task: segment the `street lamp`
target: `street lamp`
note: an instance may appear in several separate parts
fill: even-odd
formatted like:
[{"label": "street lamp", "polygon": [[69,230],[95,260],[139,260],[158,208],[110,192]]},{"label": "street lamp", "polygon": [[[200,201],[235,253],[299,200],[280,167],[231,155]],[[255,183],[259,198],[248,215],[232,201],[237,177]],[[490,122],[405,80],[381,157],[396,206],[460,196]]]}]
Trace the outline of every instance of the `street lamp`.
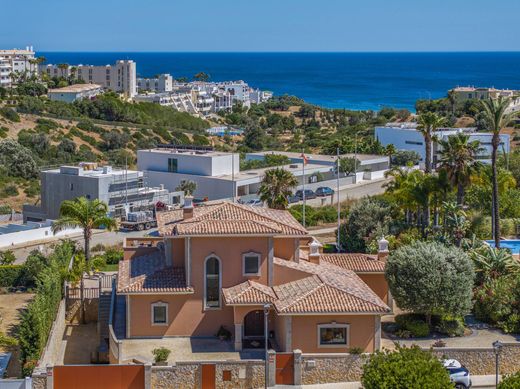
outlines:
[{"label": "street lamp", "polygon": [[264,381],[265,385],[265,389],[269,388],[268,387],[268,382],[269,376],[268,378],[269,370],[268,349],[268,316],[270,308],[270,304],[266,304],[263,306],[264,316],[264,341],[265,363],[265,377]]},{"label": "street lamp", "polygon": [[503,343],[498,340],[492,343],[493,349],[495,353],[496,361],[496,385],[498,388],[499,378],[499,355],[502,349],[503,345]]}]

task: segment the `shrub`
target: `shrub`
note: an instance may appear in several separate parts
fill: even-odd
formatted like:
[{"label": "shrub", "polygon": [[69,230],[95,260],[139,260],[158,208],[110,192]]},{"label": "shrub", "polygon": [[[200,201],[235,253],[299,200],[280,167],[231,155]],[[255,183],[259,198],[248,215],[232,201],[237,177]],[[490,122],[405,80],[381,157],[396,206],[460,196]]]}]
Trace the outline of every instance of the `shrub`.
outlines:
[{"label": "shrub", "polygon": [[401,315],[397,315],[395,319],[396,323],[398,324],[400,329],[404,330],[410,333],[411,337],[427,337],[430,333],[430,326],[426,323],[423,315],[407,314],[403,314]]},{"label": "shrub", "polygon": [[154,355],[154,359],[155,363],[166,362],[171,352],[172,351],[164,347],[160,347],[153,350],[152,353]]},{"label": "shrub", "polygon": [[516,372],[516,373],[503,377],[501,381],[497,387],[497,389],[516,389],[520,388],[520,372]]},{"label": "shrub", "polygon": [[105,267],[107,263],[104,257],[99,255],[97,255],[92,258],[89,263],[90,267],[90,270],[98,272],[99,271],[104,267]]},{"label": "shrub", "polygon": [[117,246],[112,246],[105,249],[105,253],[104,256],[107,264],[118,264],[120,260],[124,259],[123,258],[123,250],[121,247]]},{"label": "shrub", "polygon": [[446,342],[445,342],[441,339],[439,339],[433,343],[432,346],[432,347],[443,348],[441,347],[446,347]]},{"label": "shrub", "polygon": [[34,298],[28,305],[25,311],[23,312],[18,335],[20,346],[20,356],[24,374],[29,376],[42,352],[48,339],[49,333],[62,297],[62,288],[67,266],[70,259],[74,252],[74,244],[68,241],[65,241],[55,247],[54,251],[47,260],[48,264],[41,272],[37,274],[36,283],[36,293]]},{"label": "shrub", "polygon": [[25,267],[21,265],[2,265],[0,268],[0,287],[14,287],[25,286],[26,282],[26,278]]},{"label": "shrub", "polygon": [[516,291],[519,285],[518,278],[504,276],[495,279],[491,279],[487,281],[481,286],[477,288],[474,294],[474,312],[477,319],[494,324],[504,320],[513,313],[513,308],[516,304],[517,298]]},{"label": "shrub", "polygon": [[390,289],[397,305],[402,309],[426,315],[428,324],[432,315],[440,315],[461,316],[469,312],[472,306],[472,292],[474,277],[474,272],[472,262],[466,253],[455,247],[448,247],[436,242],[416,242],[416,243],[402,247],[391,254],[388,260],[385,273]]},{"label": "shrub", "polygon": [[17,339],[6,335],[4,333],[0,332],[0,347],[11,349],[17,346],[19,344],[18,343]]},{"label": "shrub", "polygon": [[11,139],[6,139],[1,141],[0,142],[0,166],[3,166],[6,170],[9,176],[28,178],[37,177],[39,169],[31,151],[17,142]]},{"label": "shrub", "polygon": [[339,230],[341,247],[349,252],[366,252],[366,242],[377,231],[381,231],[386,234],[388,231],[391,218],[391,208],[383,202],[372,198],[364,198],[353,205],[350,210],[346,222],[341,225]]},{"label": "shrub", "polygon": [[0,251],[0,265],[11,265],[15,262],[16,258],[12,250],[7,250],[5,251]]},{"label": "shrub", "polygon": [[20,117],[17,112],[12,109],[12,108],[7,107],[3,107],[1,108],[0,109],[0,116],[2,116],[6,118],[8,120],[14,122],[20,122]]},{"label": "shrub", "polygon": [[464,322],[462,318],[441,318],[440,322],[435,327],[437,332],[447,335],[451,337],[464,336]]},{"label": "shrub", "polygon": [[353,348],[349,348],[348,353],[355,355],[359,355],[363,353],[363,349],[360,347],[351,347]]},{"label": "shrub", "polygon": [[225,340],[227,340],[231,339],[232,335],[230,331],[223,326],[221,325],[216,335],[216,336]]},{"label": "shrub", "polygon": [[410,348],[403,347],[398,345],[395,351],[386,350],[382,352],[378,351],[370,357],[369,361],[364,366],[361,380],[364,389],[418,388],[452,389],[453,385],[450,380],[449,374],[438,359],[429,351],[423,351],[417,345]]},{"label": "shrub", "polygon": [[4,198],[16,196],[19,194],[17,186],[14,184],[6,184],[2,190],[1,189],[0,197]]}]

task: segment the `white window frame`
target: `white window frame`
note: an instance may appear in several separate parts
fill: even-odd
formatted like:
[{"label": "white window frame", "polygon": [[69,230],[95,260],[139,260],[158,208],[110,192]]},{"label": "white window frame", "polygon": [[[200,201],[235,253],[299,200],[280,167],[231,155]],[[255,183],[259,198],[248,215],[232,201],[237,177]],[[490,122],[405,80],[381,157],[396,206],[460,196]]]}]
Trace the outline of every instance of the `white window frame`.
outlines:
[{"label": "white window frame", "polygon": [[[350,325],[343,323],[328,323],[326,324],[318,324],[317,329],[317,348],[350,348]],[[334,344],[321,344],[321,328],[342,328],[346,329],[346,344],[342,345]]]},{"label": "white window frame", "polygon": [[[246,253],[242,254],[242,274],[244,277],[251,276],[261,276],[261,253],[251,251]],[[246,268],[245,263],[246,257],[253,257],[253,256],[257,258],[257,262],[258,266],[257,265],[258,271],[255,273],[246,273]]]},{"label": "white window frame", "polygon": [[[167,326],[169,323],[168,307],[168,303],[162,302],[163,301],[159,301],[151,304],[151,325],[154,326]],[[165,307],[166,311],[166,321],[163,323],[159,323],[155,322],[154,311],[155,306],[156,307]]]},{"label": "white window frame", "polygon": [[[222,283],[222,262],[220,257],[212,253],[205,258],[204,263],[204,274],[203,272],[204,280],[204,293],[203,306],[203,310],[218,310],[222,309],[222,299],[221,295]],[[207,307],[207,273],[206,275],[207,268],[207,262],[210,258],[214,258],[218,260],[219,275],[218,280],[219,298],[218,303],[218,307]]]}]

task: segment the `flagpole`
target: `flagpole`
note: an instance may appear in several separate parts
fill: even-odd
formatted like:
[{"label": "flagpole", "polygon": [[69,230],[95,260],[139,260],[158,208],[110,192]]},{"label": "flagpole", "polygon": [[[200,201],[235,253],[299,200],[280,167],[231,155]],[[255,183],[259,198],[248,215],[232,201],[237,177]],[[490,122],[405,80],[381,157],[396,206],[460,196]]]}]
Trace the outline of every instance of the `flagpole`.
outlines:
[{"label": "flagpole", "polygon": [[303,227],[305,227],[306,226],[305,217],[306,196],[305,195],[305,158],[304,151],[302,148],[302,182],[303,204],[302,217],[303,223]]},{"label": "flagpole", "polygon": [[337,250],[339,253],[340,249],[340,163],[339,150],[339,146],[337,149]]}]

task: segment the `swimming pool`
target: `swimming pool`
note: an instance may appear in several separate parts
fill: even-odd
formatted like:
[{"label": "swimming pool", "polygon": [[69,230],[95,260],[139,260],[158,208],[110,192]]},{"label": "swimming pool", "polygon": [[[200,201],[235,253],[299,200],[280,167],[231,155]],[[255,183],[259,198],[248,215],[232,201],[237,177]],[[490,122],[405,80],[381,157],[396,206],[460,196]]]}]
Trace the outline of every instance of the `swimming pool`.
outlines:
[{"label": "swimming pool", "polygon": [[[520,254],[520,240],[501,240],[500,243],[500,247],[509,249],[514,254]],[[495,247],[495,242],[492,240],[488,240],[486,241],[490,246]]]}]

